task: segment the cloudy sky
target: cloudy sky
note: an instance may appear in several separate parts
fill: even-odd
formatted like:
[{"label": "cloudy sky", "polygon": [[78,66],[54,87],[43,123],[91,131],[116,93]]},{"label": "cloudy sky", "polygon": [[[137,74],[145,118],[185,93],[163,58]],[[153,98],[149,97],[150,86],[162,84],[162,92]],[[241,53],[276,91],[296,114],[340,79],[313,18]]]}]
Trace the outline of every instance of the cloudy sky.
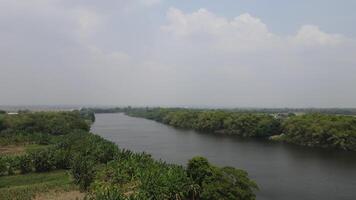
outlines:
[{"label": "cloudy sky", "polygon": [[300,0],[296,1],[274,0],[270,1],[252,0],[129,0],[0,0],[0,105],[79,105],[134,105],[246,107],[356,107],[356,15],[354,11],[356,7],[356,0]]}]

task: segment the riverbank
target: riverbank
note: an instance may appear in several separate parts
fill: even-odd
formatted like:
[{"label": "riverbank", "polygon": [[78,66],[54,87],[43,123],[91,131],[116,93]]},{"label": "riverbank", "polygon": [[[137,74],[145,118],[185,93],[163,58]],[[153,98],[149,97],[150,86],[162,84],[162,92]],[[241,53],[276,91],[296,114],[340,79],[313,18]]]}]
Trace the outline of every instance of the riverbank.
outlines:
[{"label": "riverbank", "polygon": [[[104,200],[109,199],[191,199],[235,199],[252,200],[256,198],[254,193],[257,189],[257,185],[250,179],[245,171],[229,167],[218,167],[211,164],[204,158],[198,157],[191,159],[186,167],[155,160],[148,154],[142,153],[134,153],[130,151],[120,149],[113,143],[89,132],[90,125],[87,121],[93,119],[92,115],[76,111],[72,112],[49,112],[23,113],[16,115],[5,115],[1,120],[0,143],[8,145],[0,158],[0,197],[4,197],[24,199],[49,198],[53,197],[53,190],[66,191],[77,194],[81,197]],[[9,154],[9,148],[17,148],[23,146],[19,152]],[[41,148],[26,148],[30,145],[41,145]],[[39,185],[33,180],[39,180],[44,185]],[[52,181],[57,175],[62,178],[56,178],[59,182]]]},{"label": "riverbank", "polygon": [[337,149],[352,151],[356,151],[356,118],[352,116],[346,116],[323,114],[317,114],[319,113],[298,115],[291,113],[287,115],[276,115],[261,113],[245,113],[229,111],[216,110],[198,110],[194,109],[166,108],[131,108],[125,110],[125,114],[135,117],[140,117],[152,120],[178,128],[191,129],[198,131],[215,133],[216,134],[224,134],[237,135],[243,137],[255,137],[269,139],[274,141],[291,143],[303,146]]},{"label": "riverbank", "polygon": [[230,166],[246,170],[251,178],[257,182],[260,190],[255,192],[258,200],[291,200],[340,199],[350,200],[356,195],[356,180],[352,177],[356,177],[356,152],[340,150],[319,148],[307,148],[297,145],[282,143],[256,138],[244,138],[232,135],[222,135],[183,129],[179,129],[160,123],[142,118],[130,117],[121,113],[113,114],[96,114],[96,121],[93,125],[91,131],[110,141],[114,142],[122,148],[131,150],[135,152],[147,152],[156,160],[162,160],[167,162],[184,166],[194,156],[204,156],[213,164],[219,166]]}]

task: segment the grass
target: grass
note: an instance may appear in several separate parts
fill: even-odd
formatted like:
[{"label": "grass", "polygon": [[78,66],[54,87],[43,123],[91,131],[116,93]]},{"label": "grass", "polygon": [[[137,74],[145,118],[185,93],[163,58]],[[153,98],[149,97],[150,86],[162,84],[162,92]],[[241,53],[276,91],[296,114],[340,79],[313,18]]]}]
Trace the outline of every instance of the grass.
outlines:
[{"label": "grass", "polygon": [[1,146],[0,149],[0,156],[3,155],[21,155],[27,152],[35,151],[36,150],[46,148],[49,146],[47,145],[29,144],[27,145],[11,145]]},{"label": "grass", "polygon": [[53,191],[70,191],[77,190],[77,187],[73,183],[72,179],[68,172],[63,170],[44,173],[32,173],[23,175],[19,175],[9,176],[0,177],[0,200],[29,200],[34,198],[38,194],[42,195],[48,193],[53,193]]},{"label": "grass", "polygon": [[26,152],[29,152],[37,150],[42,149],[49,147],[49,145],[45,145],[33,144],[29,144],[31,145],[27,145],[25,146]]}]

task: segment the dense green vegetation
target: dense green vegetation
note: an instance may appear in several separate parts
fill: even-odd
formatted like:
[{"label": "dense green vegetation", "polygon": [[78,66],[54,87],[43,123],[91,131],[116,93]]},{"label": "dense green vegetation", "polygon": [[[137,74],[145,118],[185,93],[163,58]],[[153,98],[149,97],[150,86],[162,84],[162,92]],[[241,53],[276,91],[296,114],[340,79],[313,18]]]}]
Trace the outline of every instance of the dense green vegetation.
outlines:
[{"label": "dense green vegetation", "polygon": [[194,129],[198,131],[213,132],[219,134],[231,134],[246,137],[257,137],[270,138],[277,141],[284,141],[290,143],[307,146],[318,147],[331,148],[356,151],[356,118],[352,116],[333,115],[321,114],[311,114],[297,115],[291,114],[281,117],[277,115],[272,115],[261,113],[246,113],[229,111],[215,110],[182,109],[174,108],[170,109],[156,108],[136,108],[136,109],[127,109],[126,114],[136,117],[141,117],[161,122],[179,128],[183,128]]},{"label": "dense green vegetation", "polygon": [[129,116],[141,117],[154,120],[160,122],[179,128],[185,128],[194,129],[200,131],[212,132],[254,137],[267,137],[281,133],[280,124],[280,120],[266,114],[253,113],[239,113],[220,111],[214,111],[210,110],[206,111],[202,110],[172,109],[158,109],[132,109],[126,112]]},{"label": "dense green vegetation", "polygon": [[[44,112],[32,113],[27,112],[16,115],[5,115],[1,120],[2,128],[0,134],[1,145],[30,145],[37,148],[25,148],[25,152],[21,154],[7,155],[0,156],[0,197],[9,197],[13,199],[31,199],[35,194],[54,188],[78,187],[82,191],[86,191],[88,199],[98,199],[102,200],[121,199],[139,200],[146,199],[158,200],[165,199],[197,199],[206,200],[215,199],[228,200],[232,199],[245,200],[255,199],[254,192],[257,188],[256,184],[249,179],[246,172],[229,167],[221,168],[211,165],[206,159],[198,157],[191,160],[187,168],[155,160],[146,154],[139,154],[124,150],[120,150],[115,144],[88,132],[90,124],[87,120],[95,120],[87,109],[73,112]],[[43,179],[43,185],[38,183]],[[57,179],[55,172],[59,172]]]},{"label": "dense green vegetation", "polygon": [[[280,113],[286,115],[293,113],[310,114],[318,114],[341,115],[356,115],[356,108],[228,108],[210,109],[204,108],[206,109],[200,108],[190,108],[189,110],[201,111],[212,110],[217,110],[226,112],[249,113],[256,113],[273,114]],[[104,108],[87,108],[97,113],[115,113],[126,112],[136,108],[133,108],[129,106],[130,107],[126,107]],[[148,109],[147,107],[145,108],[139,108],[137,109]],[[181,109],[179,108],[173,108],[176,109]]]},{"label": "dense green vegetation", "polygon": [[228,111],[236,112],[255,113],[265,113],[267,114],[282,113],[286,114],[291,113],[315,114],[319,114],[340,115],[356,115],[356,108],[238,108],[234,109],[225,110]]},{"label": "dense green vegetation", "polygon": [[[69,133],[74,130],[83,130],[88,131],[90,128],[88,124],[80,117],[80,112],[39,112],[35,113],[24,113],[16,115],[4,115],[1,120],[2,129],[8,129],[5,131],[10,132],[19,133],[21,132],[30,134],[37,133],[45,133],[51,135],[64,135]],[[1,132],[4,133],[4,130]]]},{"label": "dense green vegetation", "polygon": [[63,191],[76,190],[77,186],[74,185],[73,180],[68,172],[63,170],[54,171],[43,173],[31,173],[23,175],[19,175],[7,176],[0,177],[0,200],[29,200],[33,198],[37,194],[47,192],[51,190],[61,190]]},{"label": "dense green vegetation", "polygon": [[96,113],[115,113],[124,112],[132,107],[123,108],[117,107],[113,108],[83,108],[89,110],[90,110]]},{"label": "dense green vegetation", "polygon": [[351,150],[356,151],[356,117],[344,116],[326,115],[316,114],[307,115],[297,116],[287,119],[283,124],[283,134],[276,138],[277,139],[288,142],[307,146],[328,147],[347,150]]}]

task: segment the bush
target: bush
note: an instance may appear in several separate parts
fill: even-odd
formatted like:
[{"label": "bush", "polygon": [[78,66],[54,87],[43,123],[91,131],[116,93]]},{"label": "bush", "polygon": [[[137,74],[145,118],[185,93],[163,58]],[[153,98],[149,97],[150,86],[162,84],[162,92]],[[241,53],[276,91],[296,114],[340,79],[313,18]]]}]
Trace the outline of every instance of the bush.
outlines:
[{"label": "bush", "polygon": [[205,180],[205,178],[210,176],[213,174],[213,170],[207,159],[202,157],[194,157],[196,158],[192,158],[188,163],[187,170],[188,177],[189,175],[195,182],[201,186],[203,181]]},{"label": "bush", "polygon": [[43,172],[50,171],[54,166],[54,161],[53,154],[50,150],[46,149],[42,149],[30,153],[30,156],[33,162],[34,167],[36,172]]},{"label": "bush", "polygon": [[70,167],[71,158],[70,154],[71,155],[70,151],[63,149],[59,149],[55,151],[54,152],[53,157],[54,163],[54,167],[55,165],[56,169],[69,169]]},{"label": "bush", "polygon": [[7,171],[8,175],[12,175],[16,173],[14,172],[19,169],[19,157],[15,156],[7,156],[6,158],[5,156],[5,161],[7,169]]},{"label": "bush", "polygon": [[39,134],[39,136],[37,142],[39,145],[46,145],[50,144],[50,135],[48,134]]},{"label": "bush", "polygon": [[72,162],[71,169],[71,173],[74,179],[74,182],[79,185],[81,190],[87,190],[92,182],[93,182],[95,174],[95,168],[94,170],[95,163],[94,161],[95,159],[89,156],[81,155],[80,154],[75,156]]},{"label": "bush", "polygon": [[189,161],[188,165],[187,170],[188,175],[192,177],[195,182],[200,185],[200,198],[203,200],[213,200],[217,199],[222,200],[229,200],[233,199],[240,200],[254,200],[255,198],[254,190],[258,189],[257,185],[252,181],[248,178],[248,174],[244,171],[230,167],[220,168],[210,165],[208,161],[204,158],[200,157],[196,157]]},{"label": "bush", "polygon": [[28,155],[24,155],[19,157],[19,164],[20,172],[23,174],[28,173],[32,171],[32,161],[30,156]]},{"label": "bush", "polygon": [[214,199],[225,200],[235,199],[238,200],[254,200],[256,197],[253,190],[258,189],[256,184],[248,178],[248,174],[245,171],[236,169],[231,167],[227,167],[223,168],[214,168],[214,173],[210,176],[206,178],[203,182],[201,194],[201,199],[207,199],[216,200]]},{"label": "bush", "polygon": [[0,156],[0,176],[6,175],[7,173],[7,163],[4,157],[2,156]]}]

